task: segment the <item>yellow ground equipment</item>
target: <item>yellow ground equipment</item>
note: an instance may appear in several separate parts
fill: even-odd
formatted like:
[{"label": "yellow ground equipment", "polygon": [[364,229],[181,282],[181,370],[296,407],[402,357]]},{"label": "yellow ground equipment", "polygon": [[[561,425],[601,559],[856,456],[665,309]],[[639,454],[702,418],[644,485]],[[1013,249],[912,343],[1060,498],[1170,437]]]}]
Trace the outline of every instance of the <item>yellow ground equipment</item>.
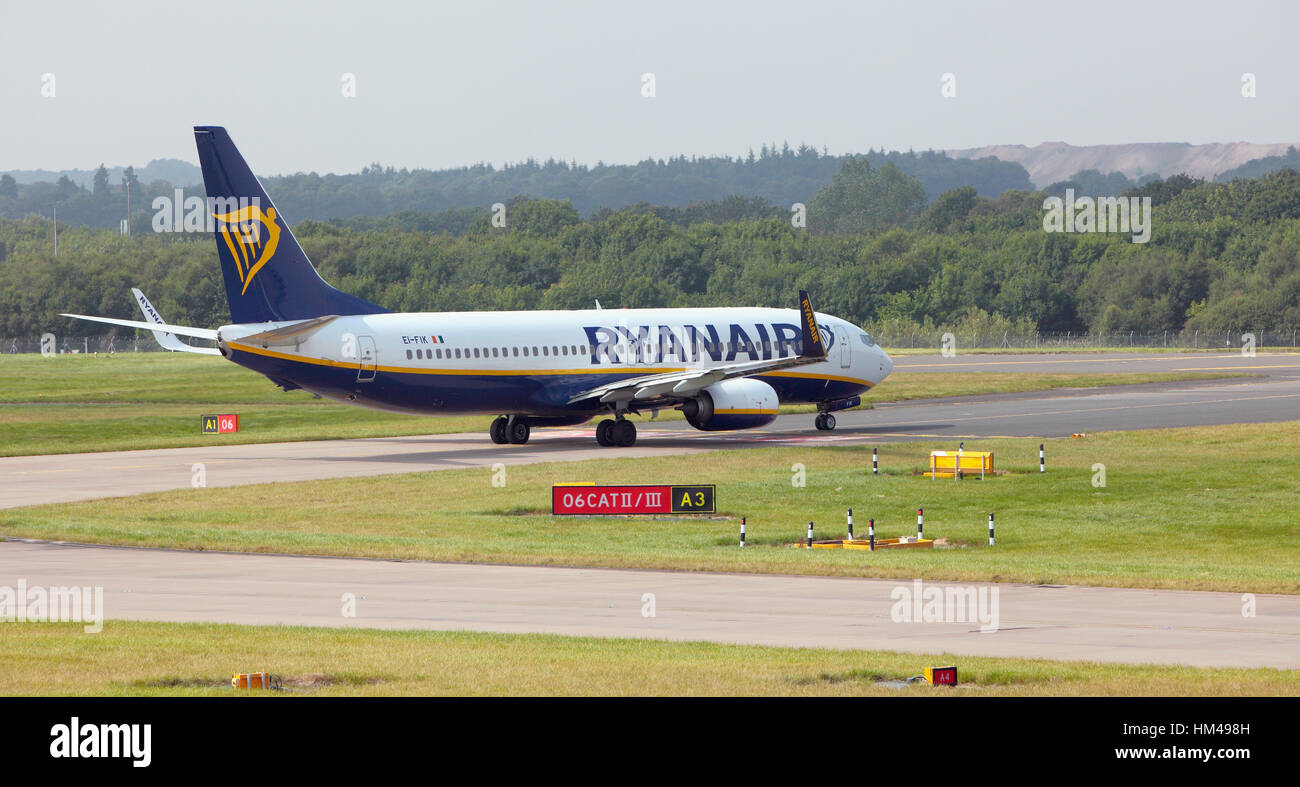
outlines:
[{"label": "yellow ground equipment", "polygon": [[815,541],[807,548],[818,549],[832,549],[875,550],[895,548],[933,548],[935,540],[915,537],[904,537],[900,538],[874,539],[874,547],[871,540],[865,539],[839,539],[820,541]]},{"label": "yellow ground equipment", "polygon": [[279,688],[279,680],[274,678],[269,672],[255,672],[251,673],[237,673],[233,675],[231,683],[233,689],[264,689]]},{"label": "yellow ground equipment", "polygon": [[944,451],[932,451],[930,455],[930,470],[924,474],[932,478],[961,478],[979,475],[981,479],[994,471],[994,456],[992,452],[958,450],[954,452]]}]

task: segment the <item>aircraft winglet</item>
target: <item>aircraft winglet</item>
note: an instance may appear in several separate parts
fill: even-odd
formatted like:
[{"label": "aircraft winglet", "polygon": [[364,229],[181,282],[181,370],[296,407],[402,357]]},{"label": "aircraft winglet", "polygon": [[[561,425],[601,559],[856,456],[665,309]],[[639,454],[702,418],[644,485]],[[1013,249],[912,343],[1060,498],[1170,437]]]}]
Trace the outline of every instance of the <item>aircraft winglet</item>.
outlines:
[{"label": "aircraft winglet", "polygon": [[802,344],[801,357],[810,358],[824,358],[828,354],[820,332],[817,326],[815,312],[808,291],[800,290],[799,295],[799,306]]},{"label": "aircraft winglet", "polygon": [[[220,355],[219,351],[214,348],[203,348],[195,347],[181,340],[173,332],[162,330],[152,330],[153,335],[158,342],[165,350],[187,352],[209,355]],[[141,290],[137,288],[131,288],[135,299],[146,319],[163,328],[169,327],[161,316]]]}]

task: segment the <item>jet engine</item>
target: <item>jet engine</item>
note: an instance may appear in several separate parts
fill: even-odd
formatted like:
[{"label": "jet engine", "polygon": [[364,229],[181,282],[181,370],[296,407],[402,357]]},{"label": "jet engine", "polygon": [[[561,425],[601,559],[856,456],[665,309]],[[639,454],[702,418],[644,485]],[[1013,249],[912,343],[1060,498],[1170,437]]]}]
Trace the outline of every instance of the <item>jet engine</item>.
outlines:
[{"label": "jet engine", "polygon": [[773,422],[778,415],[778,399],[776,391],[768,384],[760,380],[749,378],[737,378],[719,382],[704,389],[683,403],[680,408],[691,426],[704,431],[721,431],[754,428],[764,426]]}]

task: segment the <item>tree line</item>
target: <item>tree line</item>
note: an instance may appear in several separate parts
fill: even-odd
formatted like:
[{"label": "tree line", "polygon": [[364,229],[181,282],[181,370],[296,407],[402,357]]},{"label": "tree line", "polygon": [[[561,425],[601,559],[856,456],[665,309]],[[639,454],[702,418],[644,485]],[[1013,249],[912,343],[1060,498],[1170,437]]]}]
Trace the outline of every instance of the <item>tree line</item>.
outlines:
[{"label": "tree line", "polygon": [[[517,195],[570,201],[584,218],[602,210],[617,210],[639,204],[681,208],[741,195],[789,208],[795,202],[808,202],[848,161],[864,159],[877,169],[890,163],[920,183],[928,200],[958,185],[973,185],[981,195],[996,196],[1009,188],[1032,189],[1026,170],[1019,164],[991,159],[954,159],[937,152],[870,151],[860,156],[833,156],[806,145],[792,146],[765,145],[743,157],[678,157],[645,161],[632,165],[583,165],[571,162],[530,160],[500,167],[484,164],[443,170],[403,169],[373,165],[356,174],[296,174],[262,179],[278,208],[296,220],[387,216],[402,212],[432,214],[474,206],[487,207]],[[51,216],[56,207],[61,221],[99,227],[117,227],[127,215],[126,194],[130,190],[132,231],[148,231],[154,198],[173,197],[174,188],[182,188],[185,196],[203,196],[202,185],[173,183],[163,180],[141,181],[130,167],[114,183],[101,165],[90,188],[83,188],[65,175],[54,182],[19,184],[9,175],[0,176],[0,217],[18,218],[31,214]]]},{"label": "tree line", "polygon": [[[859,157],[845,163],[807,203],[804,226],[787,206],[759,198],[735,197],[677,207],[642,203],[583,215],[573,202],[522,197],[506,200],[502,211],[463,207],[432,213],[409,211],[378,217],[301,221],[293,230],[324,277],[337,287],[396,311],[589,308],[597,298],[606,308],[751,305],[788,306],[800,287],[814,293],[818,307],[873,329],[965,324],[1045,332],[1289,330],[1300,325],[1300,174],[1291,169],[1220,184],[1178,176],[1134,186],[1125,195],[1152,199],[1152,239],[1141,245],[1122,233],[1076,234],[1044,231],[1044,192],[1012,188],[990,198],[969,185],[948,190],[927,203],[922,184],[889,161],[878,167]],[[56,315],[62,311],[138,319],[128,288],[140,285],[170,322],[216,327],[229,320],[213,238],[203,235],[140,232],[127,239],[110,230],[61,225],[58,258],[53,255],[50,220],[0,218],[0,337],[88,330]]]}]

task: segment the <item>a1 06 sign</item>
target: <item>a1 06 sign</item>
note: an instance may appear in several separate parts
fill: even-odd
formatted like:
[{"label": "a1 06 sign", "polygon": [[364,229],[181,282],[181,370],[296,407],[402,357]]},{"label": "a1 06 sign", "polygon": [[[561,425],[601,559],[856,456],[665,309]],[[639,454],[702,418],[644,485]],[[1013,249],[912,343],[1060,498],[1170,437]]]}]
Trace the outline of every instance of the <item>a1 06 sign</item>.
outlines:
[{"label": "a1 06 sign", "polygon": [[217,434],[234,433],[239,431],[239,418],[237,414],[224,414],[222,415],[204,415],[202,432],[205,434]]},{"label": "a1 06 sign", "polygon": [[557,484],[552,487],[552,514],[557,515],[614,515],[692,513],[716,513],[715,485],[569,485]]}]

